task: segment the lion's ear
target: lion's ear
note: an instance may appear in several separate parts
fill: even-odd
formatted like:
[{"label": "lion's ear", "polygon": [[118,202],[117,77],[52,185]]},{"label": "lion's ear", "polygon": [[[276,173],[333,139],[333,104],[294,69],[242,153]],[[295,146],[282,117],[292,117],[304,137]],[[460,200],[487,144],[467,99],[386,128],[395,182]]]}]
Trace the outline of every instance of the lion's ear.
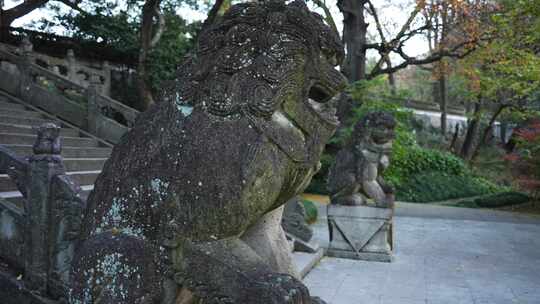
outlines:
[{"label": "lion's ear", "polygon": [[288,5],[291,7],[295,7],[304,10],[309,11],[309,10],[304,0],[295,0]]}]

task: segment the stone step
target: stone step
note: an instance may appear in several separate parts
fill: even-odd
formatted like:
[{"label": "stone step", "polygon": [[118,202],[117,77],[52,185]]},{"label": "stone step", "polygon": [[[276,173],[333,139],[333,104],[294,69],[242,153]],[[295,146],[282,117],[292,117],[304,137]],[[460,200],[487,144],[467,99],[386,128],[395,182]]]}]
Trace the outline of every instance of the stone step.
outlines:
[{"label": "stone step", "polygon": [[[70,177],[80,185],[93,185],[97,177],[101,171],[77,171],[75,172],[66,172]],[[0,192],[8,192],[17,191],[16,185],[7,174],[0,174]]]},{"label": "stone step", "polygon": [[[0,133],[0,144],[25,144],[29,145],[35,143],[37,136],[35,135],[21,134],[11,133]],[[97,140],[91,138],[73,137],[63,137],[63,145],[69,146],[84,147],[97,147],[98,143]]]},{"label": "stone step", "polygon": [[[11,124],[0,123],[0,133],[10,133],[27,134],[34,135],[36,134],[36,130],[31,126],[27,125]],[[75,129],[63,128],[61,128],[60,135],[62,136],[75,137],[79,137],[79,131]]]},{"label": "stone step", "polygon": [[[23,209],[24,209],[24,199],[19,191],[11,191],[9,192],[0,192],[0,198],[1,198],[5,199],[13,204],[17,207]],[[82,188],[81,197],[84,201],[85,200],[89,197],[88,196],[93,189],[93,185],[88,185],[80,187]]]},{"label": "stone step", "polygon": [[21,104],[9,102],[6,100],[2,101],[1,99],[0,102],[0,109],[4,109],[21,110],[25,110],[25,106]]},{"label": "stone step", "polygon": [[98,176],[101,172],[101,170],[96,170],[94,171],[83,171],[67,172],[68,175],[80,185],[93,185]]},{"label": "stone step", "polygon": [[0,116],[11,116],[17,118],[22,118],[20,117],[29,118],[43,118],[42,114],[36,111],[28,110],[12,109],[8,109],[0,107]]},{"label": "stone step", "polygon": [[68,172],[77,171],[101,171],[105,162],[106,162],[107,158],[64,158],[64,163]]},{"label": "stone step", "polygon": [[13,180],[8,177],[7,174],[0,174],[0,192],[7,192],[16,191],[17,189],[17,187]]},{"label": "stone step", "polygon": [[[62,151],[62,156],[66,158],[108,158],[112,150],[111,148],[93,147],[82,148],[78,147],[63,146]],[[16,155],[21,156],[27,156],[33,154],[32,145],[28,145],[2,144],[7,148],[13,151]]]},{"label": "stone step", "polygon": [[51,119],[28,118],[24,118],[24,117],[20,118],[18,117],[6,116],[0,115],[0,123],[7,124],[17,124],[21,125],[38,126],[46,123],[52,122],[58,124],[60,123]]},{"label": "stone step", "polygon": [[323,259],[324,255],[324,248],[319,248],[315,253],[293,252],[292,257],[293,262],[295,265],[301,277],[301,278],[305,278],[310,271]]}]

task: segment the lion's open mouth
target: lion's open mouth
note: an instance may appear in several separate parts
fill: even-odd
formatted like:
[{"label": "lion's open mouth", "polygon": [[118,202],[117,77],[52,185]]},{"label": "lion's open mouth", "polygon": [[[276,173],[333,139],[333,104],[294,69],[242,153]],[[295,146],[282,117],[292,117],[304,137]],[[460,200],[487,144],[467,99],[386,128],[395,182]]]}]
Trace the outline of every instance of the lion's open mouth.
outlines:
[{"label": "lion's open mouth", "polygon": [[336,110],[335,105],[337,102],[338,92],[319,83],[314,83],[311,87],[308,93],[308,103],[311,109],[313,109],[317,114],[320,117],[325,121],[333,125],[339,124],[339,120],[336,116]]},{"label": "lion's open mouth", "polygon": [[318,103],[325,103],[329,101],[334,95],[331,91],[331,90],[320,84],[316,83],[311,86],[311,87],[308,94],[308,97],[312,100]]}]

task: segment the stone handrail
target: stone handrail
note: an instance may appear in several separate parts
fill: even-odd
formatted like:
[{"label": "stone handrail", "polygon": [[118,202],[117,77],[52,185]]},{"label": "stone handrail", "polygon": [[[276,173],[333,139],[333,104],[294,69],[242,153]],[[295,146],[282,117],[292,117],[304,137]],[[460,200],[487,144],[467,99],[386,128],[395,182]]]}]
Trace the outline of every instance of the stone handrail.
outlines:
[{"label": "stone handrail", "polygon": [[[84,87],[88,87],[90,84],[91,76],[99,76],[102,95],[110,96],[111,80],[111,67],[107,61],[102,62],[97,64],[88,62],[82,62],[76,59],[75,56],[74,51],[70,49],[68,50],[65,58],[59,58],[40,53],[33,51],[33,47],[27,46],[31,62],[45,69],[49,70],[56,75],[64,77]],[[16,54],[24,52],[20,48],[7,44],[0,43],[0,51]],[[23,40],[24,43],[28,44],[28,40]]]},{"label": "stone handrail", "polygon": [[0,48],[0,73],[4,75],[0,79],[0,89],[56,116],[98,137],[113,143],[117,143],[122,135],[133,125],[139,112],[111,98],[101,94],[103,83],[99,74],[91,74],[88,88],[54,72],[35,64],[34,55],[31,44],[26,40],[23,44],[20,51],[21,55]]},{"label": "stone handrail", "polygon": [[33,148],[33,155],[25,159],[18,158],[6,148],[0,145],[0,172],[6,172],[15,183],[19,191],[23,194],[24,200],[22,208],[6,200],[0,199],[0,249],[0,258],[15,268],[24,270],[24,283],[27,288],[40,294],[47,294],[57,298],[66,296],[69,279],[71,263],[76,245],[78,241],[85,202],[81,197],[81,188],[66,172],[61,153],[61,137],[59,137],[60,127],[47,122],[37,129],[38,135]]}]

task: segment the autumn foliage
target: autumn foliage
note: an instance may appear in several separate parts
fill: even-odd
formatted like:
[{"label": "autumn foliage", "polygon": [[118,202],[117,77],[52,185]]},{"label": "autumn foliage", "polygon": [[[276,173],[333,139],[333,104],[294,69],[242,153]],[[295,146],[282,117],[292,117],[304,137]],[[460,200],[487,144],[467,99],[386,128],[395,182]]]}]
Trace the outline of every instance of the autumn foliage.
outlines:
[{"label": "autumn foliage", "polygon": [[525,127],[515,130],[514,133],[517,143],[517,150],[505,156],[505,160],[512,166],[513,171],[516,176],[516,182],[520,188],[527,191],[537,198],[540,198],[540,119],[535,119]]}]

